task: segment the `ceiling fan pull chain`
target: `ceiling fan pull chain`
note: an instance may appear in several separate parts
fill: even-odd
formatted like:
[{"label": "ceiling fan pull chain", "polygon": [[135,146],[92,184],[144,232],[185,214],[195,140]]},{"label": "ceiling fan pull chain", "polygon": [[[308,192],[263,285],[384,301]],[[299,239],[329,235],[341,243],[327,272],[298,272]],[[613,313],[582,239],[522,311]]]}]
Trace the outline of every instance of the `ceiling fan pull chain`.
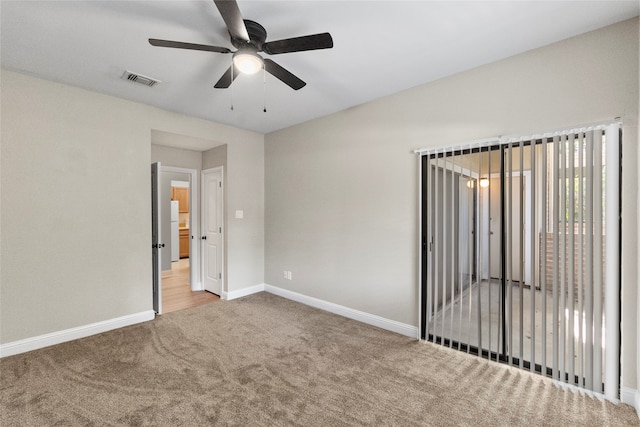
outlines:
[{"label": "ceiling fan pull chain", "polygon": [[267,112],[266,105],[266,69],[263,63],[263,89],[264,105],[263,112],[265,113]]},{"label": "ceiling fan pull chain", "polygon": [[[234,111],[234,107],[233,100],[234,99],[233,94],[234,94],[233,85],[231,85],[231,103],[230,110],[233,111]],[[235,81],[234,80],[234,65],[232,60],[231,67],[231,82]]]}]

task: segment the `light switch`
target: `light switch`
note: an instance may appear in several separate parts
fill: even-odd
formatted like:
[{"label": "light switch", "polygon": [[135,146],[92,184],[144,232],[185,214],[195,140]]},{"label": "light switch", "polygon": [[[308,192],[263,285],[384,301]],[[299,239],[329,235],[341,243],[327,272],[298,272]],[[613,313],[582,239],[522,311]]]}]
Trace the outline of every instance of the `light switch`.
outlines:
[{"label": "light switch", "polygon": [[242,219],[243,217],[243,210],[236,210],[235,213],[235,218],[238,219]]}]

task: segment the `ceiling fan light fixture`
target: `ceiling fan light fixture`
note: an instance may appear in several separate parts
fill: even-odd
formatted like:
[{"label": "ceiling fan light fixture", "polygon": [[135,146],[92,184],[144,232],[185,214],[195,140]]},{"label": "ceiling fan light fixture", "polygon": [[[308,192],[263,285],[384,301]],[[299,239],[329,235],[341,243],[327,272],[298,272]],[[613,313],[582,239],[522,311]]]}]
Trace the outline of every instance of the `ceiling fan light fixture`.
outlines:
[{"label": "ceiling fan light fixture", "polygon": [[263,62],[262,58],[258,55],[254,53],[250,52],[246,52],[238,51],[233,56],[233,62],[235,66],[241,73],[246,74],[255,74],[263,68]]}]

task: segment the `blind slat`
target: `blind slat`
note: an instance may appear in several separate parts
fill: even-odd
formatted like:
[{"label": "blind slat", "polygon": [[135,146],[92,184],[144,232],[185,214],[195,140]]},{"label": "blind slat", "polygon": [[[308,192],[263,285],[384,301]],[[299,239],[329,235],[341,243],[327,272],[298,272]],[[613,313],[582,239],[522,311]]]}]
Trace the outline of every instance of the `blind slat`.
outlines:
[{"label": "blind slat", "polygon": [[567,336],[568,346],[567,362],[568,380],[570,383],[575,384],[575,347],[574,320],[575,316],[574,309],[574,287],[575,279],[574,275],[575,267],[575,258],[574,254],[575,248],[575,181],[575,140],[574,135],[569,135],[568,140],[568,177],[567,181],[568,191],[568,249],[567,253],[568,267],[567,297],[568,301],[568,332]]},{"label": "blind slat", "polygon": [[579,144],[578,155],[578,161],[580,166],[578,172],[579,189],[578,210],[578,222],[580,229],[578,247],[578,264],[577,268],[578,274],[578,312],[579,316],[578,337],[578,366],[577,373],[580,379],[584,376],[584,346],[585,332],[584,305],[584,235],[584,191],[585,187],[584,182],[584,164],[585,136],[582,132],[578,139]]},{"label": "blind slat", "polygon": [[448,234],[448,224],[450,216],[448,209],[447,196],[449,195],[447,189],[448,175],[447,158],[444,158],[444,163],[442,183],[443,211],[442,217],[443,221],[443,239],[441,240],[442,248],[442,277],[441,284],[442,300],[440,314],[441,312],[441,329],[440,336],[444,338],[446,322],[445,318],[446,314],[445,307],[446,307],[447,295],[448,273],[447,262],[452,262],[447,255],[448,244],[450,243],[450,238]]},{"label": "blind slat", "polygon": [[559,137],[555,136],[553,140],[554,155],[553,156],[553,189],[552,193],[553,207],[553,270],[552,280],[553,284],[552,297],[553,304],[552,315],[552,321],[553,327],[552,332],[553,336],[552,345],[552,360],[553,378],[559,379],[559,355],[558,350],[559,332],[557,326],[559,323],[559,293],[558,289],[559,285],[559,223],[560,211],[559,206],[561,197],[560,196],[560,144]]},{"label": "blind slat", "polygon": [[433,307],[434,312],[433,321],[433,332],[434,336],[437,335],[438,315],[438,303],[440,275],[440,259],[439,255],[441,251],[440,246],[440,234],[442,231],[439,220],[441,217],[441,207],[440,198],[442,194],[439,184],[440,178],[439,156],[435,156],[435,177],[434,181],[435,185],[435,189],[433,197],[435,202],[434,213],[435,211],[435,232],[434,255],[434,267],[433,271],[434,277],[433,285],[434,291],[434,298],[431,304]]},{"label": "blind slat", "polygon": [[585,266],[585,316],[586,320],[585,347],[585,387],[590,390],[593,390],[593,352],[589,350],[593,348],[593,264],[594,260],[593,255],[593,151],[593,133],[587,132],[585,175],[586,187],[585,199],[586,197],[585,227],[586,231],[585,236],[586,243]]},{"label": "blind slat", "polygon": [[[427,257],[427,266],[433,266],[433,252],[432,248],[433,236],[433,228],[432,224],[434,207],[433,199],[432,178],[432,163],[430,159],[427,159],[426,174],[426,186],[427,190],[426,195],[426,212],[421,213],[427,217],[426,249]],[[436,270],[428,268],[426,272],[426,296],[427,300],[426,309],[425,336],[429,337],[430,332],[429,325],[431,321],[433,312],[431,304],[433,300],[432,292],[433,288],[432,270]]]},{"label": "blind slat", "polygon": [[547,243],[547,208],[548,206],[546,194],[547,190],[547,172],[548,174],[547,161],[548,139],[544,138],[542,142],[541,153],[542,158],[541,167],[541,190],[545,196],[541,197],[541,201],[546,205],[541,211],[541,218],[542,236],[540,245],[541,247],[541,261],[542,267],[540,270],[541,294],[542,292],[541,303],[541,341],[542,352],[541,357],[541,371],[546,374],[547,364],[547,298]]},{"label": "blind slat", "polygon": [[603,319],[602,308],[602,300],[603,296],[602,287],[602,268],[603,252],[602,248],[603,236],[603,224],[602,203],[603,199],[602,166],[602,130],[594,130],[594,147],[593,151],[594,155],[594,162],[593,175],[594,185],[593,196],[594,200],[593,204],[594,240],[594,260],[599,261],[593,263],[593,310],[594,316],[593,331],[593,365],[594,391],[602,392],[602,323]]},{"label": "blind slat", "polygon": [[512,198],[513,186],[512,172],[513,160],[512,150],[508,150],[507,172],[506,176],[507,190],[506,211],[507,227],[506,225],[507,234],[506,238],[507,244],[507,269],[508,273],[507,292],[507,312],[508,312],[506,325],[508,332],[508,344],[507,349],[508,353],[509,363],[513,363],[513,249],[512,245],[513,237],[513,231],[512,210],[513,202]]},{"label": "blind slat", "polygon": [[529,295],[530,295],[530,325],[531,329],[530,356],[530,370],[535,371],[536,355],[536,332],[535,328],[536,322],[536,270],[534,267],[536,264],[536,207],[536,181],[537,177],[536,160],[536,145],[531,143],[530,150],[531,166],[530,183],[530,207],[529,211],[530,225],[529,231],[530,235],[530,263],[531,279]]},{"label": "blind slat", "polygon": [[524,264],[525,256],[525,242],[524,203],[525,199],[524,152],[524,141],[520,141],[518,150],[519,156],[519,188],[517,188],[519,205],[518,209],[519,255],[518,259],[519,267],[519,318],[519,352],[518,352],[520,368],[524,368],[524,299],[525,266]]}]

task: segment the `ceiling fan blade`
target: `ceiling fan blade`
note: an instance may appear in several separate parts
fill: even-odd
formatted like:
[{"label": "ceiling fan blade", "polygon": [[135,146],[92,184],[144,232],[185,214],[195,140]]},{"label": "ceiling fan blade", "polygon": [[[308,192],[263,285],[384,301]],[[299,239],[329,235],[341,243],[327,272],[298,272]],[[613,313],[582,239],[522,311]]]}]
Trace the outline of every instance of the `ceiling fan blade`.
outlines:
[{"label": "ceiling fan blade", "polygon": [[250,39],[236,0],[213,0],[218,9],[226,25],[231,36],[236,39],[240,40],[249,41]]},{"label": "ceiling fan blade", "polygon": [[265,70],[295,90],[299,90],[306,85],[306,83],[290,72],[278,64],[273,61],[269,59],[265,58],[264,61]]},{"label": "ceiling fan blade", "polygon": [[263,51],[271,55],[284,53],[333,48],[333,41],[331,35],[327,33],[318,34],[298,37],[268,42],[263,45]]},{"label": "ceiling fan blade", "polygon": [[221,77],[218,81],[214,86],[214,88],[223,89],[228,88],[238,75],[241,72],[233,64],[227,70]]},{"label": "ceiling fan blade", "polygon": [[232,51],[228,48],[216,46],[206,45],[190,43],[174,41],[164,40],[150,38],[149,43],[154,46],[174,48],[187,49],[203,51],[207,51],[221,53],[231,53]]}]

